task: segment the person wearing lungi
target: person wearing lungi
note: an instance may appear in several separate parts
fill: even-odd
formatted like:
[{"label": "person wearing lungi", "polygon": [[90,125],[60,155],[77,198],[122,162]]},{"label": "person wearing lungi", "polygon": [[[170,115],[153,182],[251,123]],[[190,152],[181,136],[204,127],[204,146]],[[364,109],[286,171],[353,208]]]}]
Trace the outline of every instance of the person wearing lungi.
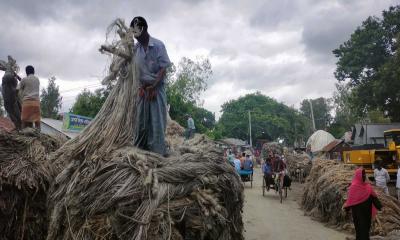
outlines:
[{"label": "person wearing lungi", "polygon": [[21,114],[22,128],[30,127],[34,127],[40,131],[40,121],[41,117],[40,104],[39,92],[40,86],[40,82],[38,78],[34,75],[35,73],[34,67],[29,64],[26,68],[26,77],[21,80],[19,86],[18,85],[19,90],[19,94],[22,102],[22,112]]},{"label": "person wearing lungi", "polygon": [[135,47],[135,53],[133,59],[140,84],[138,98],[136,120],[134,145],[140,148],[158,153],[166,157],[165,133],[167,118],[167,102],[165,88],[165,75],[167,67],[171,64],[164,44],[159,40],[150,36],[147,31],[148,27],[146,20],[142,17],[135,17],[131,22],[130,27],[134,36],[138,41]]}]

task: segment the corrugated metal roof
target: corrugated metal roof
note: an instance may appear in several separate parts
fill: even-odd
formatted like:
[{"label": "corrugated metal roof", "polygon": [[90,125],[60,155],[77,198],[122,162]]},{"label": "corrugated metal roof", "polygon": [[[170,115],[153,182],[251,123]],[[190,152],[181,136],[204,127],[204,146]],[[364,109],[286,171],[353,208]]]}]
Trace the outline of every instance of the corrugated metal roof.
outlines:
[{"label": "corrugated metal roof", "polygon": [[224,138],[226,139],[221,139],[220,141],[226,144],[239,146],[243,146],[247,145],[245,141],[239,139],[231,138]]},{"label": "corrugated metal roof", "polygon": [[66,136],[71,139],[74,138],[80,134],[76,132],[63,131],[62,126],[63,126],[63,122],[60,120],[53,119],[47,118],[43,118],[42,117],[41,122],[44,123],[49,126],[53,128],[62,134]]},{"label": "corrugated metal roof", "polygon": [[355,129],[354,140],[354,144],[356,145],[371,144],[380,143],[384,143],[383,139],[384,135],[384,131],[390,130],[393,129],[399,129],[400,127],[400,123],[393,123],[375,124],[371,123],[369,124],[355,124]]},{"label": "corrugated metal roof", "polygon": [[344,141],[345,140],[336,139],[332,141],[328,144],[322,149],[322,152],[328,152],[335,148],[338,145]]}]

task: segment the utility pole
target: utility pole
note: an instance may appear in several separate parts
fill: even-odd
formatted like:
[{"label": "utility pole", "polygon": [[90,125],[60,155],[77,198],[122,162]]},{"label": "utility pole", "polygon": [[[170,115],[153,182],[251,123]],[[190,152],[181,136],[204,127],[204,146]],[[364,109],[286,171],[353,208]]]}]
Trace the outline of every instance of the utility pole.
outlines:
[{"label": "utility pole", "polygon": [[316,131],[315,120],[314,118],[313,107],[311,99],[308,99],[310,105],[311,117],[313,129],[313,132]]},{"label": "utility pole", "polygon": [[248,113],[249,117],[249,136],[250,140],[249,138],[250,148],[252,148],[252,136],[251,131],[252,133],[251,126],[251,114],[249,109]]}]

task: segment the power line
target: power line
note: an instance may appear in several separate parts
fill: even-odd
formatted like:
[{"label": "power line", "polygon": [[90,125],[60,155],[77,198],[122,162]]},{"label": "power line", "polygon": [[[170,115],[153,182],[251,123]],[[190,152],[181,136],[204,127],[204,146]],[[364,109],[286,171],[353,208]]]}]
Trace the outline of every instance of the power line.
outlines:
[{"label": "power line", "polygon": [[87,88],[91,88],[98,87],[102,86],[102,84],[100,84],[96,83],[98,84],[84,85],[86,86],[77,87],[69,89],[62,91],[60,91],[60,95],[62,93],[72,92],[71,91],[79,90]]}]

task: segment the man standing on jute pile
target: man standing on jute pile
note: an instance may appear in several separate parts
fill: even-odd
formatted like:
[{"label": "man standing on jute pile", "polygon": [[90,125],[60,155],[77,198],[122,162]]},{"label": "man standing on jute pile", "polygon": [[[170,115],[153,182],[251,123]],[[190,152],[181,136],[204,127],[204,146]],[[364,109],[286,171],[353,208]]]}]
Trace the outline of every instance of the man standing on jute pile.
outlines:
[{"label": "man standing on jute pile", "polygon": [[167,103],[165,89],[165,78],[166,68],[171,64],[165,47],[161,41],[150,36],[147,30],[148,26],[146,20],[142,17],[134,17],[130,25],[134,36],[138,42],[135,46],[135,52],[134,59],[136,71],[140,83],[139,98],[137,108],[137,114],[135,130],[135,137],[134,144],[140,148],[158,153],[165,156],[166,155],[165,140],[165,135],[167,111]]},{"label": "man standing on jute pile", "polygon": [[29,64],[26,68],[26,77],[22,79],[18,86],[19,90],[19,94],[22,100],[22,111],[21,116],[22,124],[22,128],[31,127],[35,127],[39,132],[41,127],[40,124],[41,117],[40,106],[40,97],[39,99],[40,82],[38,78],[34,75],[35,73],[34,67]]}]

